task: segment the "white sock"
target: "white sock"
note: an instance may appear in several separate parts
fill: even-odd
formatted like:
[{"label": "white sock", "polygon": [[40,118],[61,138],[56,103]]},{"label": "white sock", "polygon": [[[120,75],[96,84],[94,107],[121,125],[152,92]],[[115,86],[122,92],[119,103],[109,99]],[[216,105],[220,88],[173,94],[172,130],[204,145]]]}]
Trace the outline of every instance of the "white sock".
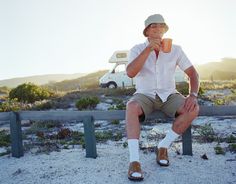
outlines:
[{"label": "white sock", "polygon": [[166,135],[164,139],[163,140],[159,142],[158,147],[159,148],[163,147],[164,148],[169,148],[173,141],[174,142],[179,136],[180,135],[176,133],[171,129]]},{"label": "white sock", "polygon": [[[179,134],[176,133],[171,129],[166,135],[164,139],[163,140],[159,142],[158,147],[159,148],[166,148],[168,149],[173,142],[179,137]],[[163,164],[167,164],[169,162],[166,160],[161,160],[159,161]]]},{"label": "white sock", "polygon": [[130,157],[130,162],[134,162],[135,161],[139,162],[139,140],[137,139],[128,139],[128,145]]},{"label": "white sock", "polygon": [[[137,139],[128,139],[128,145],[130,157],[130,162],[134,162],[135,161],[140,162],[139,159],[139,140]],[[135,172],[131,175],[134,177],[141,177],[141,174],[136,172]]]}]

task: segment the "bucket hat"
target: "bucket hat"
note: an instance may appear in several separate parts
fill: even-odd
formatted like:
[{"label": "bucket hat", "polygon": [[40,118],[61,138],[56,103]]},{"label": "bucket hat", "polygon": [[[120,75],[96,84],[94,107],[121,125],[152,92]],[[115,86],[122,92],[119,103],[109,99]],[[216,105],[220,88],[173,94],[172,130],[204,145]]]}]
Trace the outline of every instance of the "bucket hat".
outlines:
[{"label": "bucket hat", "polygon": [[164,32],[167,32],[169,28],[167,24],[166,24],[164,19],[162,15],[158,14],[153,14],[155,15],[151,15],[145,20],[144,25],[145,23],[145,27],[143,31],[144,36],[147,37],[146,32],[146,30],[150,24],[155,23],[164,23],[166,27],[166,31]]}]

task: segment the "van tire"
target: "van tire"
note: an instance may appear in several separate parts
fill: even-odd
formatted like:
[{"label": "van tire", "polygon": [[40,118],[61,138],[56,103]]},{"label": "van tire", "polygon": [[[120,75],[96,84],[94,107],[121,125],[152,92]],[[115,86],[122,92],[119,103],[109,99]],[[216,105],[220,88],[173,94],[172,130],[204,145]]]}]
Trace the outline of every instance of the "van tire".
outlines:
[{"label": "van tire", "polygon": [[114,82],[110,82],[107,84],[107,88],[113,89],[117,88],[117,84]]}]

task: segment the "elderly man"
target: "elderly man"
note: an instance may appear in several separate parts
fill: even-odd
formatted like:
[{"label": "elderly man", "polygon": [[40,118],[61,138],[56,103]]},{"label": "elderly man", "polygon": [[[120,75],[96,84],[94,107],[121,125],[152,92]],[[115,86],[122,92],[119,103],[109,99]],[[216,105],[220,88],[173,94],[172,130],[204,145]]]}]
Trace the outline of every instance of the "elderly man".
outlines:
[{"label": "elderly man", "polygon": [[[171,117],[175,117],[172,128],[166,135],[164,139],[159,142],[156,157],[156,162],[161,166],[169,166],[169,161],[167,151],[173,141],[177,138],[189,127],[191,123],[197,116],[199,111],[199,107],[197,101],[197,96],[199,88],[199,84],[198,75],[194,67],[179,45],[172,45],[170,53],[163,52],[162,43],[162,38],[169,28],[161,14],[155,14],[148,17],[145,21],[145,28],[143,33],[147,40],[143,43],[135,45],[130,51],[129,62],[126,69],[127,75],[131,78],[136,77],[136,91],[132,98],[128,101],[126,111],[126,127],[130,159],[130,163],[128,173],[128,178],[131,180],[143,180],[144,177],[141,168],[139,157],[140,122],[144,121],[146,116],[155,110],[159,110]],[[189,78],[189,94],[186,98],[176,90],[175,79],[175,70],[177,66],[187,74]]]}]

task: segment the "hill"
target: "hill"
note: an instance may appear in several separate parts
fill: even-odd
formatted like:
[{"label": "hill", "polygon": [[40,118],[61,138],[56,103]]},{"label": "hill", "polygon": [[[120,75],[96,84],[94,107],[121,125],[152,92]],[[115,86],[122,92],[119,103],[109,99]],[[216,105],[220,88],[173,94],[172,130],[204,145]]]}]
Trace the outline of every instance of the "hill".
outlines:
[{"label": "hill", "polygon": [[99,81],[100,77],[101,77],[109,70],[103,70],[95,72],[94,72],[79,78],[71,80],[65,80],[60,82],[48,84],[44,85],[44,87],[46,87],[52,90],[65,91],[77,90],[80,89],[95,88],[99,87]]},{"label": "hill", "polygon": [[13,88],[23,83],[30,82],[31,82],[37,85],[41,85],[49,83],[59,82],[68,79],[73,79],[78,78],[87,74],[82,73],[76,73],[74,74],[54,74],[42,75],[32,76],[17,78],[8,79],[4,80],[0,80],[0,87],[2,86],[6,86],[10,88]]},{"label": "hill", "polygon": [[236,58],[223,58],[221,62],[211,62],[201,65],[196,66],[196,68],[200,75],[200,79],[203,80],[231,80],[236,79]]}]

